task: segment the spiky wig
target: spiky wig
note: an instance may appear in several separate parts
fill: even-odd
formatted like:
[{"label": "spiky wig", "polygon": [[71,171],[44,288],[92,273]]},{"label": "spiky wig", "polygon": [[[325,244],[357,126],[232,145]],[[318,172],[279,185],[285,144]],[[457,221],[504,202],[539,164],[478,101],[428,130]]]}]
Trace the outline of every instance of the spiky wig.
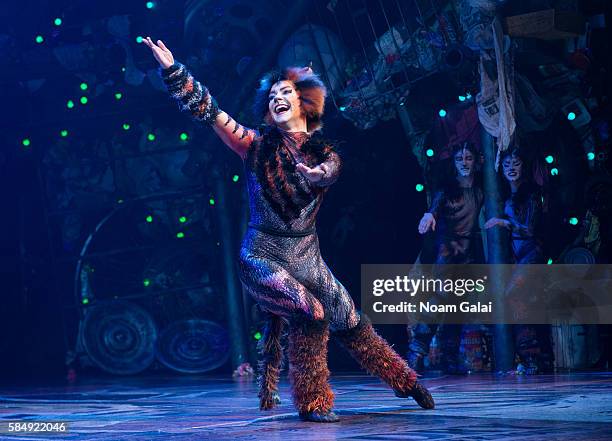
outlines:
[{"label": "spiky wig", "polygon": [[267,124],[272,125],[273,121],[271,114],[270,116],[268,105],[269,101],[268,96],[273,85],[280,81],[289,81],[293,83],[300,96],[302,108],[307,118],[307,131],[310,133],[322,127],[322,119],[327,91],[325,86],[317,74],[306,68],[292,67],[288,67],[281,71],[273,71],[266,74],[260,81],[260,85],[256,93],[254,105],[254,112],[257,117],[262,117]]}]

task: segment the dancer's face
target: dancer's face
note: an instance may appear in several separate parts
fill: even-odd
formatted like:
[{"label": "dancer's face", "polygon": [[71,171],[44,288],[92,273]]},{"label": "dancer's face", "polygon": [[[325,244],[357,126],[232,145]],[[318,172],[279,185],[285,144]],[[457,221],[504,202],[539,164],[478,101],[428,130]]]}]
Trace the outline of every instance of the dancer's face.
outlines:
[{"label": "dancer's face", "polygon": [[459,176],[467,177],[473,175],[474,167],[474,157],[471,151],[467,149],[462,149],[456,153],[454,157],[454,161],[457,172]]},{"label": "dancer's face", "polygon": [[521,159],[514,155],[510,155],[505,157],[502,163],[503,172],[506,179],[510,182],[515,182],[521,179],[522,175],[522,167],[523,163]]},{"label": "dancer's face", "polygon": [[292,82],[284,80],[273,85],[269,93],[269,104],[268,106],[270,114],[276,124],[281,126],[294,119],[302,118],[302,112],[299,94]]}]

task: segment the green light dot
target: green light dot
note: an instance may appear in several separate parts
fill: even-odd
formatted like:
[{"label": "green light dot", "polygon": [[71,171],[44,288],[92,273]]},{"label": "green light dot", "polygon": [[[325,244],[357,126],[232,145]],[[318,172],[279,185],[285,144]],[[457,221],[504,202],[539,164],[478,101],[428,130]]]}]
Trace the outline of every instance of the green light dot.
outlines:
[{"label": "green light dot", "polygon": [[88,98],[84,96],[80,98],[81,105],[82,104],[84,105],[87,104],[88,100]]},{"label": "green light dot", "polygon": [[185,236],[186,235],[182,232],[178,232],[176,235],[176,237],[180,239],[180,238],[184,238]]},{"label": "green light dot", "polygon": [[122,93],[118,92],[114,94],[116,95],[115,96],[116,100],[120,100],[122,97]]},{"label": "green light dot", "polygon": [[567,119],[570,121],[572,121],[576,119],[576,114],[573,112],[569,112],[567,116]]},{"label": "green light dot", "polygon": [[577,225],[578,223],[578,219],[576,217],[572,217],[569,219],[569,223],[572,225]]},{"label": "green light dot", "polygon": [[146,222],[151,223],[153,222],[153,217],[151,215],[147,215],[149,216],[146,216]]},{"label": "green light dot", "polygon": [[593,152],[588,152],[587,155],[587,159],[590,160],[594,160],[595,158],[595,153]]},{"label": "green light dot", "polygon": [[31,145],[30,139],[26,138],[22,140],[22,142],[23,146],[27,147]]},{"label": "green light dot", "polygon": [[179,222],[181,223],[185,223],[187,220],[188,219],[184,216],[180,216],[179,218]]},{"label": "green light dot", "polygon": [[130,129],[130,125],[128,123],[124,123],[122,126],[123,130],[127,130],[126,131]]},{"label": "green light dot", "polygon": [[420,192],[424,190],[424,186],[421,184],[416,184],[416,186],[415,187],[417,192]]},{"label": "green light dot", "polygon": [[42,35],[37,35],[35,39],[36,43],[40,44],[44,42],[44,39]]},{"label": "green light dot", "polygon": [[72,109],[75,105],[73,101],[72,100],[68,100],[66,106],[68,107],[66,108]]},{"label": "green light dot", "polygon": [[232,179],[234,183],[235,182],[238,182],[239,180],[239,175],[233,175]]},{"label": "green light dot", "polygon": [[85,305],[89,303],[89,299],[87,298],[83,298],[82,300],[82,304],[86,304]]},{"label": "green light dot", "polygon": [[261,332],[257,331],[259,332],[256,332],[253,336],[255,340],[259,340],[263,337],[262,336]]},{"label": "green light dot", "polygon": [[551,175],[556,176],[559,174],[559,170],[556,168],[552,168],[551,171]]},{"label": "green light dot", "polygon": [[156,137],[155,136],[153,133],[149,133],[147,136],[147,139],[150,141],[154,141]]},{"label": "green light dot", "polygon": [[143,285],[146,287],[148,287],[150,284],[151,283],[149,279],[147,278],[146,277],[143,281]]},{"label": "green light dot", "polygon": [[444,109],[440,109],[438,113],[440,117],[445,117],[447,114],[446,110]]},{"label": "green light dot", "polygon": [[184,132],[180,134],[180,138],[183,142],[184,141],[188,140],[188,134]]},{"label": "green light dot", "polygon": [[554,162],[554,157],[551,155],[549,155],[545,157],[545,161],[550,164]]},{"label": "green light dot", "polygon": [[67,137],[69,133],[68,130],[61,130],[60,133],[61,137]]},{"label": "green light dot", "polygon": [[58,17],[59,18],[55,18],[54,23],[54,25],[59,26],[62,24],[62,19]]},{"label": "green light dot", "polygon": [[462,95],[460,95],[459,97],[458,95],[458,99],[461,103],[462,102],[466,101],[466,97]]},{"label": "green light dot", "polygon": [[553,263],[553,259],[551,258],[550,257],[547,261],[548,266],[549,265]]},{"label": "green light dot", "polygon": [[83,91],[88,89],[88,87],[87,83],[84,82],[80,84],[80,89],[83,90]]},{"label": "green light dot", "polygon": [[209,204],[211,205],[215,205],[215,200],[214,198],[210,198],[209,200]]},{"label": "green light dot", "polygon": [[433,157],[434,154],[434,150],[432,149],[427,149],[426,151],[426,155],[429,157]]},{"label": "green light dot", "polygon": [[120,204],[124,203],[124,200],[123,199],[119,199],[118,198],[117,203]]},{"label": "green light dot", "polygon": [[138,43],[142,43],[143,39],[143,37],[141,36],[137,36],[136,38],[136,42]]},{"label": "green light dot", "polygon": [[154,8],[155,4],[153,3],[155,2],[149,1],[147,2],[146,3],[146,8],[149,9],[150,9]]}]

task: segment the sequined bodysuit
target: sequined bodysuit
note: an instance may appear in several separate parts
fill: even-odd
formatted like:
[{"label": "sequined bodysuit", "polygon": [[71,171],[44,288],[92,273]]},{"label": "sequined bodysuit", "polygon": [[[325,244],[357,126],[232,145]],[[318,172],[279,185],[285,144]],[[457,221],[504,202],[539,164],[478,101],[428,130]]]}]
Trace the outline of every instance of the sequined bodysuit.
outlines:
[{"label": "sequined bodysuit", "polygon": [[[328,171],[324,177],[314,185],[296,170],[295,165],[301,162],[310,167],[318,165],[303,149],[314,137],[306,133],[288,133],[274,127],[268,127],[258,131],[243,127],[219,108],[207,89],[194,79],[182,64],[176,63],[171,68],[162,70],[162,76],[171,95],[178,100],[181,108],[190,113],[194,119],[210,124],[222,140],[244,159],[250,207],[250,223],[240,249],[240,278],[244,288],[265,311],[285,317],[300,315],[310,319],[329,319],[332,331],[354,328],[360,319],[353,302],[345,287],[334,277],[321,255],[316,230],[316,216],[322,202],[326,187],[335,182],[340,171],[340,158],[335,151],[327,151],[322,159]],[[259,157],[261,148],[271,148],[271,154],[266,156],[288,158],[288,165],[279,170],[284,176],[270,176],[261,170],[268,164]],[[276,195],[279,200],[296,199],[299,203],[290,210],[280,210],[270,191],[278,178],[283,184]]]}]

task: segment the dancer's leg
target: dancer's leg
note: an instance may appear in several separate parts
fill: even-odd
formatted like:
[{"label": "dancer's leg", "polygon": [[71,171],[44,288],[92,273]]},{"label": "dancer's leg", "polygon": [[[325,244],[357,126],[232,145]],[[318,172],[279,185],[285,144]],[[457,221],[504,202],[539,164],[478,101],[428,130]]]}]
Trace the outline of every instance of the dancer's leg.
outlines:
[{"label": "dancer's leg", "polygon": [[278,384],[283,353],[281,341],[281,336],[283,328],[283,320],[279,315],[268,314],[265,327],[262,338],[259,342],[258,347],[260,355],[259,366],[259,386],[260,410],[269,410],[275,408],[280,402],[280,398],[278,394]]},{"label": "dancer's leg", "polygon": [[432,339],[436,332],[438,327],[436,324],[428,324],[421,323],[408,326],[409,338],[408,352],[406,357],[409,366],[416,371],[419,372],[424,369],[423,360],[428,355]]},{"label": "dancer's leg", "polygon": [[365,369],[371,374],[378,377],[389,385],[398,397],[412,397],[422,408],[431,409],[435,406],[432,396],[422,385],[417,382],[417,373],[411,369],[403,358],[397,354],[383,338],[376,333],[366,316],[362,314],[359,324],[351,329],[334,332],[341,343],[360,364]]},{"label": "dancer's leg", "polygon": [[329,372],[327,364],[327,348],[329,336],[329,323],[325,320],[309,320],[302,317],[295,317],[290,321],[288,355],[290,364],[289,377],[292,385],[293,399],[301,419],[316,422],[336,422],[339,418],[332,412],[334,395],[329,385]]},{"label": "dancer's leg", "polygon": [[[268,259],[250,257],[241,261],[241,277],[244,287],[254,298],[262,308],[271,313],[289,319],[289,338],[288,355],[290,364],[289,375],[292,386],[294,404],[302,419],[317,422],[331,422],[338,421],[337,416],[332,412],[333,394],[329,385],[329,371],[327,365],[327,346],[329,335],[329,323],[324,318],[324,307],[304,285],[297,280],[286,270],[277,263]],[[269,408],[273,391],[264,390],[262,396],[262,408]],[[273,381],[277,375],[273,369],[268,369],[269,379]],[[272,387],[271,382],[263,388]],[[273,368],[274,361],[268,366]]]}]

